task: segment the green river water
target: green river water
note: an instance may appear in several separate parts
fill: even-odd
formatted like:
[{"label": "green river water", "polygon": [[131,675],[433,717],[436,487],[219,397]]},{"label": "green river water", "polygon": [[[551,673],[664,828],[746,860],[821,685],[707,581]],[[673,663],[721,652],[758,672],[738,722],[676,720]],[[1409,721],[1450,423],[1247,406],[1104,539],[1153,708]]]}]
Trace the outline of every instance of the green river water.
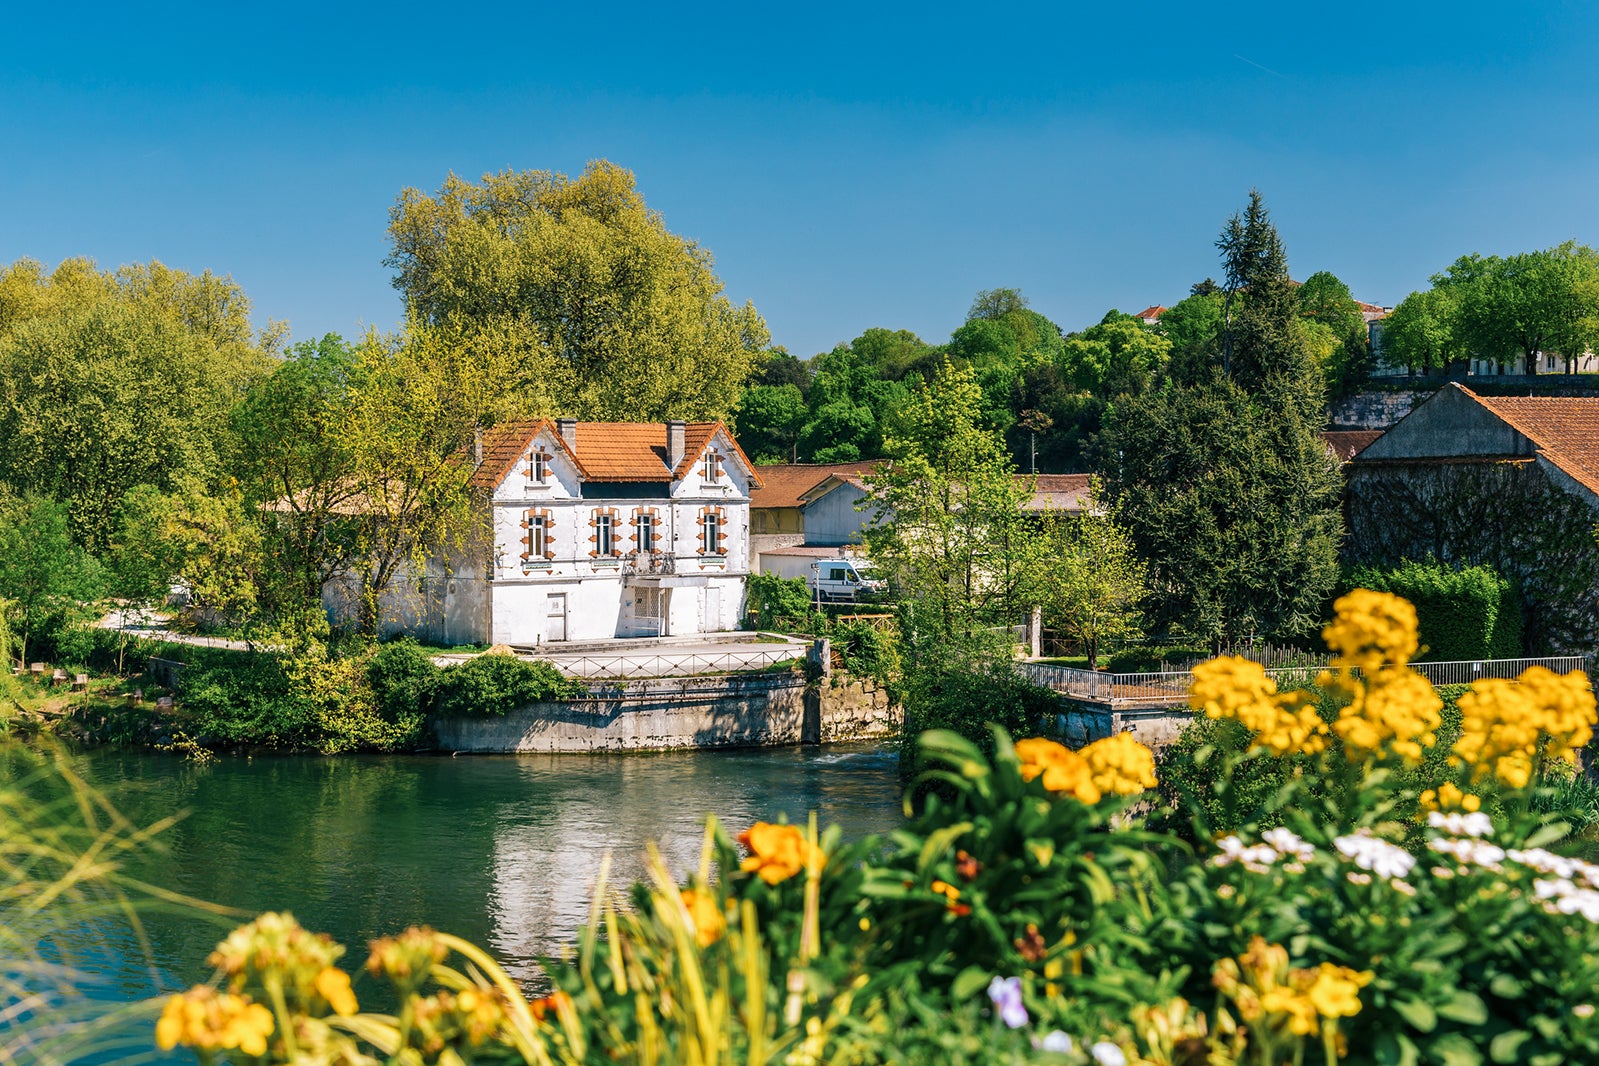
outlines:
[{"label": "green river water", "polygon": [[[645,845],[654,840],[674,872],[685,875],[698,865],[705,816],[713,813],[734,831],[785,812],[801,823],[811,809],[852,838],[893,827],[900,815],[895,755],[881,747],[834,746],[670,754],[502,757],[219,758],[206,764],[140,753],[94,752],[81,757],[80,770],[138,825],[181,812],[183,819],[163,835],[164,849],[135,858],[133,873],[165,888],[249,912],[289,910],[310,929],[326,932],[349,947],[348,965],[359,967],[367,940],[422,922],[483,944],[532,992],[542,986],[535,960],[557,954],[587,918],[591,890],[604,854],[613,854],[612,881],[622,885],[642,876]],[[148,915],[150,952],[101,929],[74,953],[97,986],[96,998],[130,999],[184,987],[209,975],[203,960],[228,927],[180,913]]]}]

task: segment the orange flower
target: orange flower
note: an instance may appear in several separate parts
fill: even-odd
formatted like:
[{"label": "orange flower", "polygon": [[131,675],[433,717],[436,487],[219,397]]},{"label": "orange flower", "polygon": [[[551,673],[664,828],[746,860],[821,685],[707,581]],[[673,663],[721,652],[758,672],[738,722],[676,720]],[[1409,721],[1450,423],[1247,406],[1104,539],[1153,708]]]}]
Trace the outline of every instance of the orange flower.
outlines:
[{"label": "orange flower", "polygon": [[753,871],[769,885],[774,885],[799,873],[813,860],[825,861],[806,839],[802,830],[795,826],[758,822],[736,838],[752,852],[741,864],[741,870],[748,872]]},{"label": "orange flower", "polygon": [[689,917],[696,941],[701,948],[709,947],[722,937],[725,927],[725,919],[717,904],[716,896],[711,892],[690,888],[681,891],[681,899]]},{"label": "orange flower", "polygon": [[1092,768],[1083,757],[1058,743],[1044,738],[1031,738],[1016,742],[1015,747],[1023,779],[1028,782],[1041,777],[1045,789],[1051,792],[1072,795],[1081,802],[1088,804],[1098,803],[1102,791],[1094,784]]},{"label": "orange flower", "polygon": [[557,1014],[571,1009],[571,999],[565,992],[556,991],[547,996],[536,999],[530,1001],[530,1009],[535,1021],[543,1021],[550,1014]]}]

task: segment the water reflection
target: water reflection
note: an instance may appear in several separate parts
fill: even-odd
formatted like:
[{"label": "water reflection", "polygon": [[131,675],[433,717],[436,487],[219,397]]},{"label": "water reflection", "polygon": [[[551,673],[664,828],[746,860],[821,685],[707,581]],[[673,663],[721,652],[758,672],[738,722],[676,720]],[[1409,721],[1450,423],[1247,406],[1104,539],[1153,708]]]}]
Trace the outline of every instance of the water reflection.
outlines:
[{"label": "water reflection", "polygon": [[[137,858],[134,873],[160,886],[252,913],[280,908],[347,945],[357,966],[367,940],[424,922],[484,944],[531,988],[538,987],[536,959],[558,954],[587,916],[592,889],[604,854],[613,853],[612,882],[622,886],[643,875],[645,843],[656,841],[673,872],[684,875],[698,865],[704,816],[712,812],[733,830],[786,811],[798,821],[811,809],[852,837],[884,830],[897,821],[899,797],[892,754],[877,748],[829,748],[628,756],[450,757],[220,759],[206,766],[146,755],[96,753],[82,758],[82,771],[140,825],[183,811],[189,812],[166,836],[166,852]],[[188,914],[155,913],[148,918],[153,974],[127,936],[101,931],[93,937],[93,965],[123,996],[143,995],[206,978],[205,957],[220,935],[220,926]]]}]

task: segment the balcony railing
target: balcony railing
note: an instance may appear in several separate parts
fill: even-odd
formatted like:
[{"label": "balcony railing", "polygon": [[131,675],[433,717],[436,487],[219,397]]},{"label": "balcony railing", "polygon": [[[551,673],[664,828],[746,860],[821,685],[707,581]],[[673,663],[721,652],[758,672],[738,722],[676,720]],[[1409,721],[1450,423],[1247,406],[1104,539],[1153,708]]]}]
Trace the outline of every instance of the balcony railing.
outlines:
[{"label": "balcony railing", "polygon": [[646,552],[632,554],[624,559],[622,571],[625,576],[668,576],[676,574],[676,557],[670,553],[660,552]]}]

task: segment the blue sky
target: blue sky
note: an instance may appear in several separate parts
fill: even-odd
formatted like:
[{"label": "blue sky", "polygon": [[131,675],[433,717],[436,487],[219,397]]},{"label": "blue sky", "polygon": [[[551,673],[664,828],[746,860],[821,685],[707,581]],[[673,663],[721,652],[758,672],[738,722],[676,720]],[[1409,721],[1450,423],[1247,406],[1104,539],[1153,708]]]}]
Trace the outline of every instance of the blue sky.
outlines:
[{"label": "blue sky", "polygon": [[287,319],[296,339],[398,324],[401,308],[383,263],[387,212],[401,189],[507,168],[576,171],[601,156],[629,168],[668,226],[710,248],[731,297],[755,301],[779,344],[807,356],[880,325],[945,340],[979,288],[1016,287],[1066,329],[1184,296],[1190,283],[1217,272],[1213,238],[1256,185],[1274,213],[1296,277],[1331,269],[1364,300],[1393,304],[1463,252],[1508,253],[1573,240],[1599,244],[1598,5],[1199,5],[901,6],[595,5],[534,4],[323,9],[322,5],[117,7],[32,5],[8,12],[0,47],[0,261],[91,255],[104,266],[156,258],[176,267],[231,274],[253,298],[257,320]]}]

